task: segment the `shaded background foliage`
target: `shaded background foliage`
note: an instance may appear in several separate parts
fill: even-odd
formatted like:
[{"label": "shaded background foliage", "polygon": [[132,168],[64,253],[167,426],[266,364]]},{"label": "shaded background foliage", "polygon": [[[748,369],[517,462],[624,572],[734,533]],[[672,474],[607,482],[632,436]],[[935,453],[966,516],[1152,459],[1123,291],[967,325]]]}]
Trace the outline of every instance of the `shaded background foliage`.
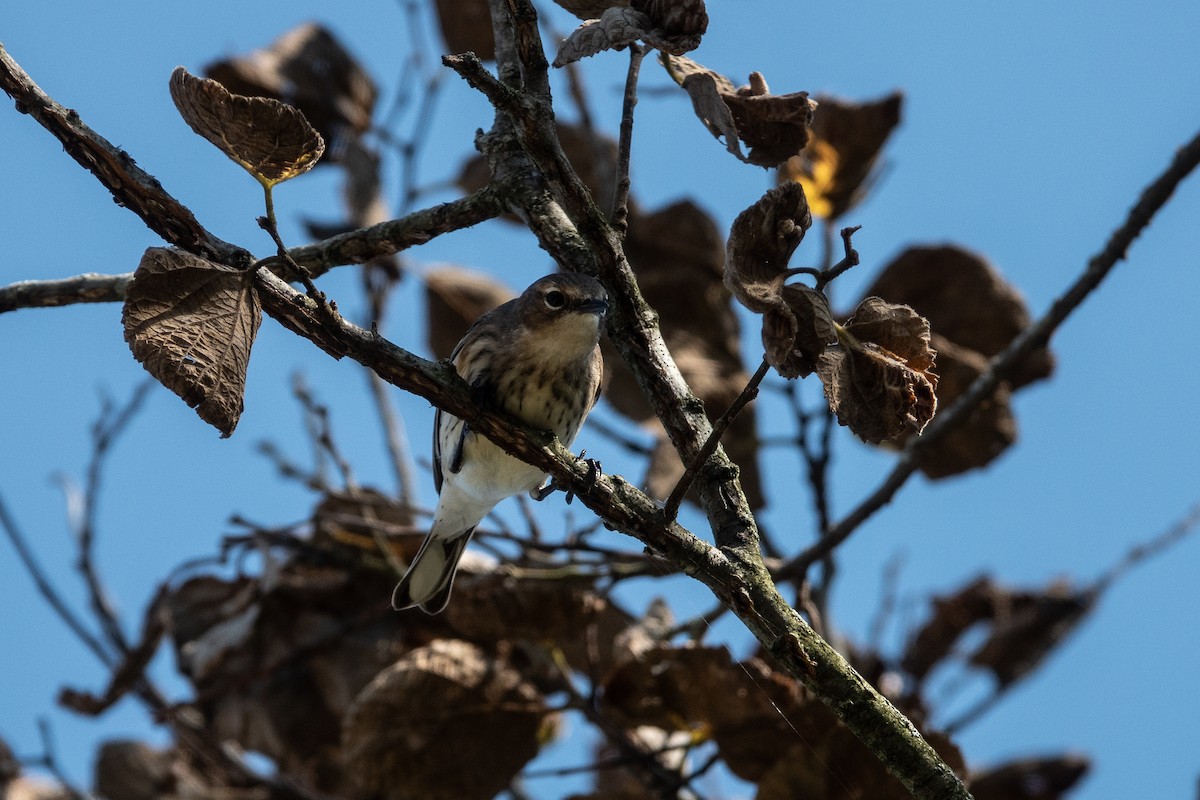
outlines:
[{"label": "shaded background foliage", "polygon": [[[1040,392],[1038,402],[1021,409],[1020,423],[1026,427],[1026,456],[1020,450],[1000,461],[995,472],[927,492],[922,486],[911,488],[895,512],[887,512],[847,548],[842,569],[844,584],[866,588],[840,590],[834,608],[852,636],[857,626],[857,639],[867,639],[867,620],[879,594],[879,561],[901,543],[910,554],[907,569],[900,579],[905,592],[913,597],[931,589],[947,597],[938,607],[944,615],[967,608],[960,633],[972,623],[1013,618],[1013,609],[1026,607],[1042,593],[1026,590],[971,591],[972,583],[960,591],[961,577],[990,562],[995,563],[997,574],[1027,585],[1048,587],[1044,594],[1054,595],[1049,578],[1068,567],[1085,581],[1113,563],[1129,543],[1143,538],[1180,514],[1194,495],[1176,476],[1190,474],[1170,466],[1188,452],[1186,435],[1174,441],[1155,435],[1154,427],[1180,413],[1178,403],[1166,403],[1188,393],[1186,381],[1193,379],[1175,370],[1172,361],[1158,352],[1144,353],[1145,347],[1138,347],[1138,360],[1126,359],[1125,364],[1151,364],[1137,371],[1138,380],[1119,381],[1109,370],[1112,360],[1122,361],[1114,352],[1123,342],[1116,340],[1145,341],[1137,334],[1143,320],[1156,319],[1153,336],[1157,344],[1180,340],[1196,332],[1185,327],[1179,335],[1169,333],[1175,320],[1163,308],[1173,297],[1155,293],[1154,315],[1138,308],[1135,289],[1171,284],[1174,273],[1168,272],[1176,262],[1155,252],[1172,253],[1170,248],[1161,251],[1151,249],[1165,246],[1155,237],[1169,233],[1172,220],[1179,222],[1180,208],[1175,208],[1135,251],[1131,270],[1141,270],[1136,278],[1126,278],[1119,293],[1110,289],[1094,299],[1063,336],[1078,337],[1074,351],[1062,351],[1063,369],[1073,370],[1065,379],[1080,382],[1056,389],[1067,396],[1060,407],[1052,397],[1056,392]],[[1067,139],[1055,140],[1049,130],[1037,129],[1038,137],[1031,136],[1031,126],[1018,124],[1023,117],[1010,105],[1005,120],[1014,123],[1007,136],[998,138],[995,127],[979,138],[977,149],[968,158],[949,158],[960,140],[940,138],[928,128],[941,96],[928,87],[923,95],[902,78],[895,79],[909,93],[904,125],[891,145],[888,161],[894,164],[881,185],[878,199],[862,208],[862,218],[855,218],[857,212],[842,216],[841,222],[867,225],[857,243],[867,263],[845,279],[846,290],[838,289],[839,308],[848,307],[858,288],[879,272],[875,267],[914,241],[959,241],[965,247],[985,253],[1018,281],[1024,292],[1037,299],[1050,296],[1078,269],[1085,256],[1093,251],[1110,224],[1132,198],[1132,192],[1160,165],[1169,149],[1181,141],[1194,121],[1181,116],[1176,127],[1166,104],[1143,101],[1163,111],[1161,135],[1157,130],[1139,130],[1147,140],[1138,148],[1122,140],[1125,151],[1135,151],[1128,159],[1108,159],[1103,184],[1109,202],[1098,208],[1086,205],[1097,198],[1087,197],[1081,167],[1068,171],[1062,164],[1082,157],[1083,147]],[[120,509],[105,514],[105,567],[118,578],[129,568],[127,552],[146,552],[148,555],[165,549],[162,540],[178,536],[175,532],[181,526],[171,508],[187,508],[171,499],[190,496],[211,506],[213,498],[228,498],[227,502],[218,501],[219,513],[209,517],[208,524],[185,532],[193,538],[205,537],[211,542],[214,532],[222,530],[222,519],[232,508],[249,509],[248,513],[271,524],[303,516],[296,511],[312,501],[286,485],[266,484],[270,489],[243,489],[240,494],[234,487],[222,495],[222,485],[236,474],[240,483],[248,472],[266,476],[269,468],[266,464],[246,468],[244,462],[234,465],[225,451],[214,451],[218,459],[209,470],[213,478],[205,484],[212,489],[198,488],[187,480],[175,480],[179,488],[171,488],[171,481],[161,489],[148,473],[161,468],[161,459],[137,457],[133,472],[115,473],[114,499],[125,487],[146,487],[140,494],[162,499],[158,503],[125,500],[108,501]],[[6,38],[6,43],[52,94],[80,107],[91,124],[122,141],[143,163],[186,201],[194,205],[205,220],[220,220],[230,232],[211,222],[223,234],[240,241],[256,241],[255,236],[261,236],[254,228],[255,195],[248,189],[242,194],[235,188],[238,179],[210,153],[202,153],[180,125],[163,152],[157,152],[152,143],[143,146],[137,140],[141,135],[115,110],[110,117],[103,108],[90,107],[81,99],[71,99],[60,90],[53,73],[55,53],[24,55],[17,38]],[[687,143],[685,162],[674,160],[669,152],[652,149],[653,156],[635,162],[635,192],[648,208],[665,210],[635,217],[630,227],[637,242],[639,223],[651,229],[655,214],[667,212],[680,192],[691,192],[692,182],[707,170],[718,171],[727,167],[733,188],[697,192],[700,212],[718,214],[717,231],[727,230],[733,215],[762,193],[763,176],[731,161],[690,116],[690,112],[679,99],[661,99],[652,92],[645,92],[640,110],[637,148],[652,147],[654,114],[668,112],[671,121],[670,150],[683,151],[682,141]],[[361,379],[346,368],[312,364],[311,352],[264,332],[273,349],[262,350],[251,369],[251,413],[253,413],[256,391],[262,393],[272,384],[287,385],[282,378],[294,366],[312,367],[317,375],[311,378],[323,397],[333,399],[333,387],[339,384],[363,395]],[[111,322],[112,309],[71,309],[69,312],[36,312],[32,320],[28,312],[3,319],[7,341],[11,341],[11,332],[30,343],[13,350],[43,353],[45,345],[39,343],[51,340],[48,335],[40,335],[39,323],[54,331],[54,339],[61,341],[60,325],[78,325],[89,336]],[[135,94],[140,81],[148,85],[146,105],[156,106],[164,120],[170,115],[165,100],[163,77],[176,62],[197,66],[207,63],[228,39],[195,42],[191,51],[179,41],[154,43],[158,59],[165,59],[166,71],[143,66],[131,71],[125,89]],[[545,258],[492,223],[484,236],[474,237],[472,234],[443,243],[445,256],[411,252],[419,267],[426,258],[449,257],[491,270],[498,247],[483,242],[512,243],[512,258],[528,262],[529,277],[544,271]],[[823,90],[822,71],[828,67],[815,57],[799,69],[792,62],[770,68],[765,64],[747,63],[746,50],[709,59],[729,75],[761,68],[778,88]],[[835,506],[843,510],[872,482],[861,477],[887,462],[887,457],[858,449],[857,445],[839,439],[842,478],[835,478]],[[77,199],[74,190],[62,189],[55,201],[69,210],[78,203],[79,214],[93,216],[102,196],[84,175],[74,175],[79,172],[60,153],[47,153],[45,170],[49,172],[42,180],[55,184],[49,175],[62,168],[62,186],[79,187]],[[436,169],[430,169],[429,182],[452,178],[457,161],[469,154],[468,133],[474,126],[487,126],[490,116],[481,105],[477,117],[434,117],[431,139],[451,139],[459,144],[459,154]],[[179,557],[164,558],[160,569],[130,570],[134,575],[128,589],[118,591],[132,623],[144,596],[170,566],[198,553],[210,553],[212,546],[195,546],[189,541]],[[679,333],[680,347],[694,347],[699,366],[731,364],[728,332],[720,337],[721,326],[704,325],[698,339]],[[292,453],[304,452],[304,438],[298,436],[295,408],[286,397],[264,403],[273,410],[261,416],[279,416],[287,424],[272,428],[264,419],[262,433],[282,443]],[[162,400],[155,401],[162,407],[152,411],[153,419],[171,420],[172,432],[179,431],[178,448],[206,452],[208,432],[194,430],[199,426],[181,410]],[[1057,748],[1078,743],[1073,736],[1085,725],[1068,723],[1086,718],[1087,714],[1127,713],[1123,702],[1112,698],[1102,709],[1091,703],[1065,703],[1062,711],[1053,715],[1067,721],[1066,733],[1043,744]],[[37,454],[25,446],[22,450],[32,453],[18,463],[17,460],[5,458],[23,472],[45,475],[51,468],[72,468],[73,463],[82,464],[86,456],[68,456],[70,444],[55,444],[54,448],[39,448]],[[289,187],[284,191],[294,191],[286,206],[294,213],[326,204],[345,178],[326,173],[324,177],[314,175],[309,189]],[[363,476],[387,476],[378,454],[362,443],[377,437],[378,433],[369,429],[339,435],[340,444],[353,451],[355,468]],[[107,217],[103,237],[130,239],[132,247],[113,241],[113,252],[138,252],[148,242],[140,224],[115,211]],[[346,22],[345,41],[359,55],[378,65],[374,72],[379,80],[395,74],[397,58],[384,58],[383,49],[365,44],[365,34],[355,36],[353,22]],[[133,267],[127,255],[124,260],[103,256],[99,265],[95,249],[75,256],[75,259],[86,264],[64,271],[59,263],[47,270],[48,277],[86,270],[121,271]],[[779,497],[797,494],[797,469],[794,462],[773,457],[767,496],[774,487]],[[857,81],[848,75],[829,80],[833,88],[856,97],[873,97],[895,86],[880,84],[878,75]],[[1026,741],[1021,735],[1045,731],[1051,720],[1040,720],[1035,726],[1029,724],[1036,717],[1016,696],[1015,733],[997,736],[1008,743]],[[5,116],[2,123],[7,141],[10,129],[14,139],[27,136],[34,153],[56,149],[40,131],[27,131],[27,121]],[[941,353],[954,352],[967,369],[979,361],[970,352],[985,354],[988,345],[941,333],[949,338],[951,346],[935,346]],[[241,51],[261,45],[281,30],[278,19],[253,30],[249,21],[244,22],[246,33],[230,49]],[[972,661],[992,670],[1001,682],[1020,674],[1020,668],[988,654],[987,641],[976,650]],[[1144,603],[1162,602],[1162,587],[1149,586],[1137,593],[1146,598],[1136,609],[1137,626],[1151,636],[1156,616]],[[415,321],[404,310],[396,311],[390,320],[397,330],[392,335],[413,346],[423,339]],[[142,422],[141,439],[133,439],[138,453],[161,452],[163,423]],[[1077,545],[1059,555],[1019,544],[1025,531],[1032,535],[1028,541],[1040,543],[1047,537],[1048,530]],[[40,532],[54,527],[52,516],[44,512],[49,505],[25,506],[23,497],[14,503],[31,528],[36,523]],[[918,628],[926,619],[922,605],[914,599],[906,607],[899,630],[925,633],[930,627]],[[80,370],[90,348],[97,345],[76,339],[60,359],[68,369]],[[1069,675],[1095,675],[1099,665],[1111,665],[1110,659],[1085,655],[1061,668],[1074,670]],[[781,517],[766,516],[767,527],[775,533],[792,530],[798,507],[788,504],[782,510]],[[995,427],[988,427],[991,442],[1012,439],[1011,417],[997,410]],[[346,297],[355,292],[356,277],[330,275],[330,293]],[[203,170],[213,175],[174,176],[180,152],[187,152],[186,160],[204,164]],[[418,307],[421,288],[409,280],[393,308]],[[121,387],[137,374],[128,364],[114,360],[114,374],[127,376],[122,381],[110,376],[105,379],[110,387]],[[1066,207],[1039,203],[1051,191],[1080,191]],[[969,236],[978,218],[998,217],[1005,221],[994,229],[982,231],[978,241]],[[611,97],[604,90],[612,78],[598,77],[600,89],[592,91],[591,99],[597,106],[611,108]],[[731,36],[743,21],[717,19],[706,45],[719,39],[716,33],[729,30]],[[94,409],[62,413],[62,418],[77,420],[78,438],[83,441],[86,421]],[[941,550],[948,560],[930,573],[917,564],[931,559],[920,554]],[[752,48],[755,57],[770,58],[770,35],[756,30],[754,42],[768,40]],[[24,367],[17,358],[5,359],[5,371],[11,369],[14,376],[37,376],[38,370]],[[765,396],[760,406],[773,408],[772,420],[790,414],[786,403]],[[26,733],[15,735],[22,751],[30,751],[37,741],[30,734],[27,720],[13,720],[16,725],[24,724]],[[422,425],[419,408],[406,416],[413,426],[416,450],[425,439],[417,430]],[[295,599],[283,604],[288,613],[275,613],[274,622],[299,624],[291,613],[295,610]],[[264,752],[269,752],[271,730],[259,726],[254,742]],[[342,412],[340,396],[334,406],[334,422],[340,427],[347,416],[356,416],[351,405]],[[1139,689],[1155,681],[1146,672],[1132,674],[1126,679]],[[711,269],[716,257],[697,245],[696,263]],[[655,79],[664,89],[674,88],[647,64],[648,79],[642,86],[653,86]],[[525,271],[504,273],[505,282],[514,288],[524,285]],[[1092,453],[1072,467],[1064,460],[1070,448]],[[690,601],[685,589],[664,584],[663,589],[686,604]],[[22,432],[14,427],[5,427],[4,438],[18,448]],[[97,687],[104,682],[100,674],[81,680],[73,674],[71,682]],[[979,746],[994,757],[1013,755],[1013,750],[1003,747]],[[593,452],[611,450],[611,446],[597,436],[587,445]],[[820,259],[811,242],[799,256],[814,264]],[[938,651],[927,652],[912,663],[921,663],[920,675],[927,674],[928,662]],[[361,201],[354,205],[347,218],[364,220],[361,209],[372,204]],[[921,184],[909,170],[920,171],[915,167],[905,167],[907,157],[924,169]],[[395,198],[394,188],[388,198],[393,211],[400,209],[408,197]],[[1132,460],[1137,463],[1139,475],[1132,478],[1120,467]],[[970,176],[983,169],[980,164],[992,164],[985,179],[972,182]],[[704,600],[691,595],[692,611],[698,613],[708,607]],[[377,11],[379,14],[395,14],[397,31],[402,28],[402,13],[391,8]],[[987,739],[987,733],[971,733],[989,724],[987,721],[967,733],[967,742],[974,744],[972,737]],[[41,450],[54,449],[48,467],[40,469]],[[1177,669],[1195,660],[1186,650],[1173,665]],[[319,748],[316,744],[297,747],[296,752],[305,758]],[[1103,317],[1106,323],[1091,331],[1087,322],[1089,316]],[[1151,637],[1159,645],[1176,646],[1177,637]],[[978,508],[997,509],[993,519],[979,519]],[[743,317],[743,328],[752,332],[757,328],[757,319]],[[930,638],[949,648],[955,637],[948,635]],[[346,695],[355,689],[330,693],[345,708]],[[938,153],[938,159],[929,158],[925,148],[935,149],[938,141],[945,152]],[[756,358],[756,342],[749,336],[747,359]],[[628,600],[636,607],[644,604],[644,594],[634,593]],[[1062,108],[1046,106],[1043,113],[1054,113],[1056,120],[1066,112]],[[987,114],[999,113],[994,97],[991,105],[983,107],[983,120]],[[49,698],[65,678],[56,680],[42,696]],[[287,236],[289,243],[302,241],[303,235],[292,230]],[[1146,409],[1139,419],[1131,419],[1129,407]],[[1037,161],[1047,149],[1058,157],[1047,162]],[[1183,80],[1185,66],[1165,71]],[[466,106],[479,102],[463,91],[461,102]],[[1188,602],[1183,595],[1172,592],[1172,605]],[[1141,442],[1152,442],[1156,455],[1141,456],[1147,449]],[[13,279],[32,276],[24,268],[14,270]],[[923,309],[915,298],[908,301],[933,319],[934,311]],[[7,403],[16,380],[5,380]],[[1157,709],[1168,720],[1181,710]],[[1082,102],[1086,90],[1061,102]],[[1182,582],[1161,581],[1184,592],[1187,585]],[[1019,191],[1005,195],[1001,192],[1010,181]],[[1067,591],[1067,610],[1080,607]],[[1015,165],[1041,162],[1041,170],[1031,166],[1027,171]],[[1170,387],[1149,398],[1152,386]],[[1182,430],[1187,433],[1187,423],[1167,428],[1173,432]],[[621,420],[610,415],[601,418],[616,426]],[[877,556],[863,552],[868,546],[883,552]],[[894,653],[902,633],[892,633]],[[1097,462],[1114,465],[1111,471],[1095,467]],[[1052,186],[1053,190],[1039,191],[1030,185]],[[266,491],[279,497],[266,501],[261,495]],[[946,161],[952,162],[956,172],[938,172],[947,169]],[[271,354],[281,353],[278,364],[271,364]],[[356,669],[367,670],[362,659],[356,659]],[[170,663],[160,663],[160,670],[169,674]],[[157,519],[152,526],[145,523],[148,513]],[[556,19],[564,28],[572,24],[569,19]],[[917,111],[911,110],[911,98],[918,98]],[[961,504],[965,510],[956,511],[945,506]],[[260,618],[266,624],[272,621],[271,612]],[[642,440],[648,447],[653,443],[653,434]],[[920,78],[920,69],[908,70],[914,78]],[[646,236],[650,248],[660,239]],[[312,204],[301,199],[311,190]],[[1125,336],[1113,334],[1126,324]],[[1189,199],[1186,195],[1178,200],[1186,208]],[[261,252],[269,251],[269,243],[262,241]],[[796,74],[793,81],[775,76]],[[1087,136],[1100,137],[1094,129],[1088,129]],[[596,115],[607,123],[616,117]],[[139,716],[125,709],[130,721]],[[1092,420],[1081,429],[1080,418]],[[229,205],[228,216],[217,208]],[[1010,597],[1001,603],[996,598],[1007,594]],[[1068,392],[1067,387],[1080,387],[1078,392]],[[209,200],[203,197],[206,193],[220,200]],[[955,213],[965,218],[955,224]],[[652,718],[651,724],[662,722],[661,717]],[[990,723],[1003,729],[1004,721]],[[736,196],[736,203],[727,202],[727,197]],[[706,224],[696,223],[702,234]],[[388,653],[375,653],[386,661]],[[330,219],[340,212],[330,209]],[[916,670],[906,660],[905,669]],[[117,132],[128,132],[128,141]],[[1016,143],[1027,143],[1023,152]],[[895,257],[897,263],[904,262],[904,256]],[[339,138],[337,134],[327,136],[331,141]],[[337,122],[338,114],[330,125],[346,124]],[[1033,302],[1035,310],[1045,303]],[[983,157],[977,151],[989,148]],[[1033,209],[1041,209],[1041,220]],[[1103,553],[1095,553],[1103,542]],[[344,622],[342,611],[335,616]],[[797,544],[788,539],[789,549]],[[924,120],[918,111],[928,112]],[[1154,370],[1155,358],[1162,358]],[[611,62],[621,57],[607,56]],[[968,753],[978,752],[968,745]],[[448,94],[459,88],[446,88]],[[810,527],[801,530],[806,537]],[[997,711],[997,716],[1004,713],[1004,707]],[[703,234],[693,240],[704,241]],[[371,482],[386,482],[386,477]],[[861,573],[853,578],[846,573]],[[342,116],[353,119],[352,112]],[[50,314],[62,315],[48,320]],[[856,594],[867,596],[858,601]],[[466,636],[480,635],[477,630]],[[388,110],[379,110],[387,118]],[[422,170],[429,169],[422,160]],[[476,253],[465,258],[462,253]]]}]

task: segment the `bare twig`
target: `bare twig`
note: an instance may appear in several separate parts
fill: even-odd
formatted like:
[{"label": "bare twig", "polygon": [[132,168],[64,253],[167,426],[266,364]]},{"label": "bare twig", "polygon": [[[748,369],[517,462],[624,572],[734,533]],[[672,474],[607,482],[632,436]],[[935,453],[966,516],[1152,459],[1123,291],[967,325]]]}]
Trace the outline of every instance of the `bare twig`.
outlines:
[{"label": "bare twig", "polygon": [[68,500],[69,519],[78,547],[77,568],[84,579],[92,609],[103,630],[110,645],[115,651],[124,655],[129,653],[129,644],[122,629],[116,612],[100,579],[94,558],[97,517],[105,464],[113,446],[140,409],[150,389],[156,384],[151,378],[140,382],[125,405],[114,409],[107,403],[92,428],[92,454],[86,473],[84,491],[80,494],[64,476],[59,476],[59,482]]},{"label": "bare twig", "polygon": [[637,83],[641,64],[646,52],[646,48],[636,42],[629,46],[630,59],[624,92],[623,107],[618,148],[618,156],[613,204],[610,216],[614,229],[621,235],[625,234],[628,224],[628,201],[631,183],[629,172],[634,115],[634,110],[637,103]]},{"label": "bare twig", "polygon": [[0,498],[0,525],[4,530],[39,592],[66,625],[75,635],[97,658],[103,665],[110,666],[117,660],[99,638],[90,632],[79,617],[68,606],[60,593],[56,590],[34,555],[26,538],[11,515],[1,496]]},{"label": "bare twig", "polygon": [[75,787],[70,781],[58,761],[56,750],[48,719],[39,718],[37,723],[42,746],[42,755],[36,759],[23,761],[27,766],[39,766],[47,770],[57,781],[63,793],[72,800],[93,800],[94,796]]},{"label": "bare twig", "polygon": [[[818,277],[815,287],[817,291],[821,291],[832,281],[853,267],[859,265],[859,255],[852,245],[851,240],[854,233],[860,230],[861,226],[854,226],[841,229],[840,234],[843,242],[844,254],[843,259],[834,266],[823,269]],[[829,228],[828,223],[825,228]]]},{"label": "bare twig", "polygon": [[397,496],[402,503],[410,503],[415,501],[417,493],[413,462],[408,438],[402,417],[396,413],[392,405],[388,384],[379,377],[374,371],[366,370],[369,388],[380,417],[384,432],[389,459],[396,481]]},{"label": "bare twig", "polygon": [[911,437],[891,471],[877,488],[829,531],[828,535],[787,564],[780,573],[783,578],[803,575],[811,565],[842,543],[860,526],[893,498],[896,493],[918,469],[921,456],[964,423],[981,403],[991,397],[1001,382],[1008,379],[1036,348],[1043,346],[1057,329],[1104,280],[1117,263],[1125,259],[1128,249],[1172,195],[1176,188],[1200,163],[1200,136],[1200,131],[1177,152],[1170,165],[1144,190],[1124,221],[1110,236],[1104,247],[1090,259],[1084,271],[1051,305],[1044,315],[1019,334],[1004,351],[993,358],[988,368],[953,405],[938,414],[919,437]]},{"label": "bare twig", "polygon": [[741,392],[726,411],[714,424],[708,438],[692,462],[688,466],[666,501],[663,512],[666,519],[675,519],[683,499],[693,482],[701,467],[715,451],[721,437],[744,407],[757,397],[759,385],[770,368],[768,361],[764,359]]},{"label": "bare twig", "polygon": [[1194,531],[1200,524],[1200,504],[1196,504],[1181,518],[1157,536],[1132,548],[1115,564],[1097,579],[1093,585],[1093,590],[1099,593],[1105,591],[1132,569],[1147,559],[1164,551]]}]

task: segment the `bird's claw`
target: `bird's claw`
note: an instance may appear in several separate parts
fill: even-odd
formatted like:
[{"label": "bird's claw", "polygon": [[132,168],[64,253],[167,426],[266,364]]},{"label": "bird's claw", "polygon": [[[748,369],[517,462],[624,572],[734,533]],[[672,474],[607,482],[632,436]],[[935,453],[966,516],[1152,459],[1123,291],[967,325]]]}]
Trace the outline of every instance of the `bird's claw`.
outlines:
[{"label": "bird's claw", "polygon": [[[560,485],[555,478],[551,477],[545,484],[533,490],[529,494],[532,499],[539,502],[560,489],[566,492],[566,503],[571,504],[575,496],[574,491]],[[599,460],[586,458],[586,450],[582,450],[578,458],[588,465],[587,490],[591,490],[602,475],[602,466]]]}]

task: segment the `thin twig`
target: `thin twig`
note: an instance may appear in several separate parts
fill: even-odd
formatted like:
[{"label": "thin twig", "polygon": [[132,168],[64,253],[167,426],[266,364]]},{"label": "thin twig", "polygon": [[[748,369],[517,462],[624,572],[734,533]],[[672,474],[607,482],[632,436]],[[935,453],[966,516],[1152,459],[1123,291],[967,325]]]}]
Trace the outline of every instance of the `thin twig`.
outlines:
[{"label": "thin twig", "polygon": [[637,85],[641,64],[647,49],[636,42],[629,46],[630,58],[624,92],[623,107],[619,138],[615,188],[610,218],[615,230],[624,235],[628,226],[628,202],[631,183],[629,170],[635,107],[637,103]]},{"label": "thin twig", "polygon": [[86,473],[84,490],[77,502],[71,502],[70,498],[74,492],[70,483],[62,477],[59,482],[68,497],[68,507],[75,510],[69,516],[79,551],[76,566],[85,581],[92,609],[113,649],[123,655],[128,654],[130,646],[119,621],[117,614],[100,579],[94,557],[98,510],[105,464],[113,446],[139,411],[155,382],[151,378],[140,382],[125,405],[116,409],[106,406],[92,427],[92,454]]},{"label": "thin twig", "polygon": [[726,411],[713,425],[710,435],[692,462],[685,471],[667,499],[663,511],[665,519],[675,520],[684,497],[702,466],[715,451],[722,436],[736,417],[747,404],[757,397],[758,387],[770,368],[769,363],[764,359],[743,390]]},{"label": "thin twig", "polygon": [[888,503],[919,467],[922,455],[963,424],[980,404],[992,396],[998,386],[1023,364],[1033,350],[1044,345],[1058,328],[1105,279],[1117,263],[1125,259],[1128,249],[1172,195],[1177,187],[1200,163],[1200,136],[1200,131],[1177,152],[1170,165],[1144,190],[1124,221],[1110,236],[1104,247],[1090,259],[1084,271],[1051,305],[1044,315],[1025,329],[999,354],[993,358],[988,368],[951,407],[939,413],[920,436],[911,438],[901,453],[896,464],[880,485],[854,509],[830,529],[829,535],[803,552],[781,569],[780,577],[802,576],[811,565],[845,541],[860,526]]},{"label": "thin twig", "polygon": [[42,745],[42,756],[36,760],[37,765],[47,770],[57,781],[61,790],[72,800],[93,800],[94,796],[75,787],[70,781],[60,765],[57,757],[49,721],[44,718],[38,718],[37,724]]},{"label": "thin twig", "polygon": [[389,385],[373,371],[366,370],[369,387],[383,426],[389,459],[396,480],[397,496],[402,503],[412,503],[416,498],[417,493],[414,467],[408,438],[403,419],[392,406]]},{"label": "thin twig", "polygon": [[843,259],[836,265],[823,269],[818,277],[815,287],[817,291],[821,291],[831,282],[842,274],[860,263],[859,255],[852,245],[851,239],[854,233],[861,229],[861,226],[854,226],[841,229],[840,234],[843,242],[844,254]]},{"label": "thin twig", "polygon": [[1189,534],[1200,525],[1200,503],[1190,509],[1184,516],[1158,535],[1133,547],[1115,564],[1097,579],[1093,585],[1093,591],[1100,593],[1105,591],[1132,569],[1147,559],[1164,551]]},{"label": "thin twig", "polygon": [[105,646],[102,641],[89,631],[78,616],[69,607],[50,581],[46,573],[37,561],[25,537],[7,508],[2,496],[0,496],[0,525],[4,530],[39,592],[59,617],[76,636],[97,658],[103,665],[111,667],[117,659]]}]

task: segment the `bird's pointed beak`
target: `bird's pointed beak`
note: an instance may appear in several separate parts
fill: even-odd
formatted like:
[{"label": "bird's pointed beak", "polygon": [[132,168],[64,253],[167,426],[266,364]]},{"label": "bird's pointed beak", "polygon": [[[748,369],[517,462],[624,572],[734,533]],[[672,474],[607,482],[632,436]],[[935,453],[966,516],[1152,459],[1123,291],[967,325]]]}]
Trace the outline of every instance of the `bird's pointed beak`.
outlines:
[{"label": "bird's pointed beak", "polygon": [[608,301],[601,299],[589,299],[580,303],[576,308],[578,311],[586,313],[594,313],[603,316],[607,314],[609,307]]}]

